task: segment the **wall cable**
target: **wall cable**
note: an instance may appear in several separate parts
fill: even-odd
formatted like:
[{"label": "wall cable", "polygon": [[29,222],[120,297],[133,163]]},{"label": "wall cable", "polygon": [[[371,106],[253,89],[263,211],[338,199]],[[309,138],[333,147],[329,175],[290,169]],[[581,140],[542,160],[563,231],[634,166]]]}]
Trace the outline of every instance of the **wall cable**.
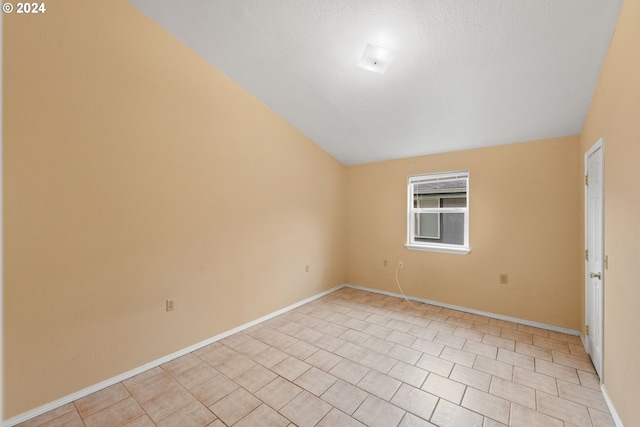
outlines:
[{"label": "wall cable", "polygon": [[405,300],[413,307],[416,309],[418,309],[418,307],[411,302],[405,294],[401,288],[398,276],[398,272],[400,268],[399,264],[396,268],[395,273],[395,277],[397,286]]}]

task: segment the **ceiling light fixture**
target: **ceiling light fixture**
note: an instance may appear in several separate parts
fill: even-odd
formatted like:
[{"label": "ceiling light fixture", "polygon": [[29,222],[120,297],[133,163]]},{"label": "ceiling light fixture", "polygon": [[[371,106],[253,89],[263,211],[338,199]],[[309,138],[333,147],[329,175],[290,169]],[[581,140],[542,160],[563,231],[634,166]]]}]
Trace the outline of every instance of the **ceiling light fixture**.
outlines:
[{"label": "ceiling light fixture", "polygon": [[368,43],[361,59],[360,59],[357,66],[363,69],[381,74],[384,74],[397,55],[384,48],[379,46],[374,46]]}]

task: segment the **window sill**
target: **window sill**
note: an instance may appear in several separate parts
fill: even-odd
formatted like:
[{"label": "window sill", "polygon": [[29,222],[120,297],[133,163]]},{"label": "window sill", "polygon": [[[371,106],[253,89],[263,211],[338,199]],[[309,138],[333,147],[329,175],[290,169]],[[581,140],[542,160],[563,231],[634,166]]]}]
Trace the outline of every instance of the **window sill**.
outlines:
[{"label": "window sill", "polygon": [[467,254],[470,252],[470,248],[461,246],[445,245],[437,245],[415,244],[406,244],[405,247],[410,250],[415,250],[437,252],[445,253],[462,254]]}]

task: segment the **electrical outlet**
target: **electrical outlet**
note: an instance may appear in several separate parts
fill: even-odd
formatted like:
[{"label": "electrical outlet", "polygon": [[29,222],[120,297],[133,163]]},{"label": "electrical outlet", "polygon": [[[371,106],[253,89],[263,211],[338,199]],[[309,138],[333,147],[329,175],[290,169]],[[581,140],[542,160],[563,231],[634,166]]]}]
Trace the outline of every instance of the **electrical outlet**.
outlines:
[{"label": "electrical outlet", "polygon": [[174,299],[167,299],[166,302],[166,310],[167,312],[175,310],[174,309]]},{"label": "electrical outlet", "polygon": [[398,264],[398,268],[401,269],[405,266],[404,265],[403,261],[399,261]]},{"label": "electrical outlet", "polygon": [[501,284],[508,284],[508,275],[506,274],[501,273],[499,276],[500,285]]},{"label": "electrical outlet", "polygon": [[306,265],[305,268],[305,272],[308,273],[309,273],[310,269],[309,265]]}]

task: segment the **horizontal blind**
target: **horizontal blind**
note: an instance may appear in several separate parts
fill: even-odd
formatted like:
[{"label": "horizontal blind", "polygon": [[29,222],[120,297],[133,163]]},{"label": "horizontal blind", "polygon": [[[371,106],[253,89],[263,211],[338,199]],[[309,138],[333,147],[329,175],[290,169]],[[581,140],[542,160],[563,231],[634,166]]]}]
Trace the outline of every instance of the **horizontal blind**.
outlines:
[{"label": "horizontal blind", "polygon": [[468,179],[469,175],[468,171],[458,171],[460,172],[441,173],[433,174],[432,176],[428,175],[412,176],[409,177],[409,184],[419,184],[439,182],[448,181],[459,179]]}]

